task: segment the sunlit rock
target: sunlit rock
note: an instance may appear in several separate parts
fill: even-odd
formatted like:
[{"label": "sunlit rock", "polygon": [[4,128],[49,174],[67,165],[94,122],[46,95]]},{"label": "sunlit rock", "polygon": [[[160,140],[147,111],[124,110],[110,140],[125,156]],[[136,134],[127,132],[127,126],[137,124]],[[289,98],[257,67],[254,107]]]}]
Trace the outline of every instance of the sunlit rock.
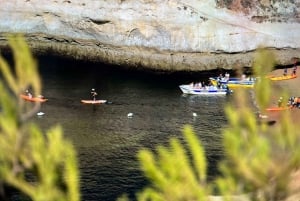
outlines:
[{"label": "sunlit rock", "polygon": [[298,1],[279,1],[263,0],[259,1],[247,0],[191,0],[187,1],[173,0],[119,0],[101,1],[79,0],[17,0],[13,1],[1,1],[0,16],[0,45],[5,46],[4,33],[24,33],[34,51],[41,53],[49,53],[49,51],[74,58],[101,61],[114,64],[173,71],[180,70],[200,71],[221,68],[231,69],[243,66],[251,66],[253,59],[253,51],[260,46],[268,47],[274,51],[279,64],[291,64],[294,57],[298,57],[300,42],[300,7]]}]

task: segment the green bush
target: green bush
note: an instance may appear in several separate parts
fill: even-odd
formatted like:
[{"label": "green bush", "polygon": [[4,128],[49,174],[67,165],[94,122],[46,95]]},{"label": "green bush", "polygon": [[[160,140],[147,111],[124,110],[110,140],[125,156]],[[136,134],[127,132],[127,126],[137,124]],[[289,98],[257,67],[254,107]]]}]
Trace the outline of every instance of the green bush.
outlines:
[{"label": "green bush", "polygon": [[3,78],[0,82],[0,108],[0,185],[1,198],[5,200],[9,199],[8,195],[5,191],[6,187],[11,187],[18,191],[22,194],[34,201],[76,201],[80,200],[79,189],[79,176],[77,164],[76,153],[72,144],[63,138],[62,128],[58,126],[51,129],[44,134],[36,125],[28,121],[39,109],[41,103],[34,103],[30,104],[26,103],[20,98],[20,94],[30,87],[35,95],[41,94],[41,84],[36,63],[26,42],[22,36],[9,36],[8,38],[14,57],[14,68],[10,66],[3,56],[0,56],[0,68]]}]

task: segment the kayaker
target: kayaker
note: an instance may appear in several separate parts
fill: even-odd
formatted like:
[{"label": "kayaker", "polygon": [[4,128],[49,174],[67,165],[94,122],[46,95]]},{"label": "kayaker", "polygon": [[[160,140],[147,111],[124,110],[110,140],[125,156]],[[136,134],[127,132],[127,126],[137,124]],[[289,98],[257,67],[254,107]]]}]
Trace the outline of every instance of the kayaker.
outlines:
[{"label": "kayaker", "polygon": [[288,101],[288,106],[293,106],[295,97],[290,97]]},{"label": "kayaker", "polygon": [[31,99],[32,98],[32,94],[30,93],[28,89],[25,91],[27,96]]},{"label": "kayaker", "polygon": [[300,97],[294,97],[293,104],[292,106],[294,107],[298,107],[299,109],[300,103]]},{"label": "kayaker", "polygon": [[96,99],[97,94],[98,95],[94,88],[92,88],[91,93],[92,97],[95,102]]}]

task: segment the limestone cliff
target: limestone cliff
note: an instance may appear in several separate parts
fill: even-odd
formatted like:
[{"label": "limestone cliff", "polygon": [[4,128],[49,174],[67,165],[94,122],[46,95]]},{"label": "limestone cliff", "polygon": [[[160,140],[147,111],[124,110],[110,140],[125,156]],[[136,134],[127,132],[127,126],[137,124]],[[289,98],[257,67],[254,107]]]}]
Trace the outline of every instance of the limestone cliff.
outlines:
[{"label": "limestone cliff", "polygon": [[278,64],[291,64],[294,57],[299,57],[300,39],[300,0],[190,0],[186,1],[178,0],[0,0],[0,44],[3,48],[6,44],[5,33],[24,33],[34,51],[39,52],[52,52],[81,59],[94,60],[140,68],[141,67],[163,70],[181,70],[200,71],[221,68],[229,69],[252,65],[254,50],[261,46],[270,48],[276,55]]}]

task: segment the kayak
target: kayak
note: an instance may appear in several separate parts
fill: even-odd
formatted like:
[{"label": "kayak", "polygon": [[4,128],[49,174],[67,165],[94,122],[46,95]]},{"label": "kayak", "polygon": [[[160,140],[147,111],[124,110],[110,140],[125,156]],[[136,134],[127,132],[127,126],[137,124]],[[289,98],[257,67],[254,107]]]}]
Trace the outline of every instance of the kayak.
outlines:
[{"label": "kayak", "polygon": [[284,76],[277,76],[269,77],[270,80],[275,81],[279,81],[284,80],[293,79],[297,77],[297,75],[288,75]]},{"label": "kayak", "polygon": [[107,100],[81,100],[81,103],[88,104],[102,104],[107,102]]},{"label": "kayak", "polygon": [[246,83],[241,82],[239,83],[229,83],[226,85],[230,88],[253,88],[254,87],[254,83],[250,83],[244,82]]},{"label": "kayak", "polygon": [[27,101],[34,102],[45,102],[49,99],[46,99],[42,97],[29,97],[31,96],[21,94],[20,97],[25,100]]},{"label": "kayak", "polygon": [[276,106],[272,107],[266,108],[266,111],[278,111],[287,110],[293,108],[291,106],[281,107],[277,107]]}]

